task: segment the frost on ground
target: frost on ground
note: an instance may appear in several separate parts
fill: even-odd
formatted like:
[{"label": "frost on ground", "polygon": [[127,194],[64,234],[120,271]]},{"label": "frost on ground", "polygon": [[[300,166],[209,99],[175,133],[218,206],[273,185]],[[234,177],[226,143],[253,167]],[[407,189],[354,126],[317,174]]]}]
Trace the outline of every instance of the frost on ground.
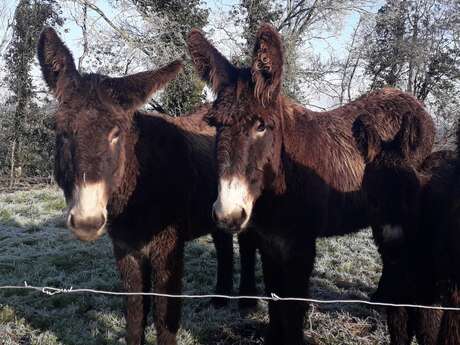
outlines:
[{"label": "frost on ground", "polygon": [[[31,286],[82,287],[104,290],[121,291],[110,242],[107,236],[94,243],[83,243],[75,240],[64,226],[64,215],[65,203],[61,193],[57,188],[46,188],[0,195],[0,285],[22,285],[26,280]],[[61,345],[124,344],[124,331],[123,298],[88,294],[80,294],[47,296],[36,292],[21,290],[0,290],[0,345],[34,344]],[[333,239],[319,240],[317,244],[317,258],[311,286],[311,297],[326,299],[368,299],[369,293],[375,289],[381,270],[380,262],[369,231],[363,231],[355,235]],[[247,315],[239,315],[236,302],[232,301],[229,308],[216,310],[209,306],[209,300],[184,300],[182,327],[179,333],[179,345],[216,344],[262,344],[264,328],[268,320],[266,303],[261,302],[258,310]],[[308,312],[305,325],[305,335],[312,344],[388,344],[388,339],[384,317],[379,311],[362,305],[315,305]],[[213,292],[216,263],[212,241],[209,236],[189,243],[186,250],[184,292],[188,294],[203,294]],[[147,344],[156,344],[154,328],[150,326],[147,332]],[[263,290],[261,268],[258,264],[257,277],[260,294]],[[238,271],[235,278],[235,288],[239,280]]]}]

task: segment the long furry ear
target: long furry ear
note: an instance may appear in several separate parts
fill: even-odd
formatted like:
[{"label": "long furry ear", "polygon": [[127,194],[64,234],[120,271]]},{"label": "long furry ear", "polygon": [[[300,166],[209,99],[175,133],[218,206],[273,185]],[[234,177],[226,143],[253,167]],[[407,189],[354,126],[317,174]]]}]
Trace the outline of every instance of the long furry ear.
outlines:
[{"label": "long furry ear", "polygon": [[416,150],[420,144],[421,130],[421,125],[419,119],[408,112],[402,116],[400,128],[398,132],[395,136],[393,141],[400,151],[405,158],[409,158],[410,154]]},{"label": "long furry ear", "polygon": [[41,33],[38,43],[37,50],[37,54],[44,80],[55,96],[59,99],[66,88],[71,87],[79,79],[79,74],[74,63],[73,57],[69,50],[61,40],[55,30],[47,26]]},{"label": "long furry ear", "polygon": [[124,77],[112,78],[106,78],[102,83],[103,90],[107,90],[112,101],[123,108],[129,110],[136,110],[144,105],[154,93],[165,86],[170,81],[174,79],[181,70],[183,65],[181,60],[176,60],[156,70],[142,72]]},{"label": "long furry ear", "polygon": [[281,92],[283,68],[283,50],[281,37],[274,27],[268,24],[263,24],[259,29],[256,36],[256,40],[253,55],[253,59],[251,69],[253,82],[255,83],[254,96],[264,105],[269,103],[275,101]]},{"label": "long furry ear", "polygon": [[382,148],[382,140],[380,136],[377,132],[374,126],[372,125],[371,120],[367,114],[365,114],[357,117],[353,124],[352,129],[353,135],[355,139],[357,146],[361,153],[366,163],[371,163],[380,152]]},{"label": "long furry ear", "polygon": [[209,85],[216,94],[221,90],[223,86],[231,84],[235,82],[237,75],[237,70],[212,44],[207,40],[202,32],[198,29],[193,29],[189,34],[187,40],[188,49],[192,59],[195,68],[201,79]]}]

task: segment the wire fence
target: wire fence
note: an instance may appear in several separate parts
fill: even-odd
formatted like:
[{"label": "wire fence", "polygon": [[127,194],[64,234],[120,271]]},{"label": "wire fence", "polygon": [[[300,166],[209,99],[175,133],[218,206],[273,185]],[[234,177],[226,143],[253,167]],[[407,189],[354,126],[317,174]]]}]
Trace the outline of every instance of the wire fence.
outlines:
[{"label": "wire fence", "polygon": [[0,286],[0,290],[31,290],[39,292],[49,296],[61,294],[80,294],[85,293],[106,295],[113,296],[150,296],[174,298],[189,299],[199,299],[220,298],[232,300],[247,299],[266,301],[298,301],[316,304],[361,304],[373,306],[390,307],[403,307],[423,309],[433,310],[454,311],[460,311],[460,307],[453,307],[437,306],[397,303],[375,302],[365,300],[351,299],[338,299],[330,300],[309,298],[289,297],[281,297],[272,292],[269,296],[255,296],[233,295],[207,294],[192,295],[190,294],[173,294],[150,292],[122,292],[99,290],[87,288],[60,288],[45,286],[44,287],[29,285],[26,281],[23,285],[12,285]]}]

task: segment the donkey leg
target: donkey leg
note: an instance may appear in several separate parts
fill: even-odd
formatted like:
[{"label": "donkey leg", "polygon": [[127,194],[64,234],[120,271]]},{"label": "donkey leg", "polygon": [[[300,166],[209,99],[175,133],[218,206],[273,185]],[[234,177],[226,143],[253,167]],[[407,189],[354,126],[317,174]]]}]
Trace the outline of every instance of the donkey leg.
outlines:
[{"label": "donkey leg", "polygon": [[[175,229],[167,229],[162,232],[154,242],[151,249],[152,255],[151,260],[154,271],[153,279],[155,292],[159,293],[176,294],[180,294],[182,290],[184,244],[182,240],[178,238],[177,233]],[[157,341],[158,345],[177,345],[176,335],[179,328],[179,324],[181,315],[181,304],[182,302],[180,298],[156,297],[154,299],[154,322],[157,333]]]},{"label": "donkey leg", "polygon": [[441,325],[439,333],[439,337],[437,345],[456,345],[460,344],[460,311],[446,311],[443,316]]},{"label": "donkey leg", "polygon": [[[150,291],[151,284],[150,273],[150,266],[144,259],[134,256],[118,246],[114,243],[114,252],[123,285],[125,291],[130,292],[146,292]],[[145,340],[144,332],[148,313],[150,306],[150,296],[127,296],[125,301],[126,303],[126,316],[127,332],[126,339],[127,345],[140,345],[144,344]]]},{"label": "donkey leg", "polygon": [[[445,311],[441,323],[437,345],[456,345],[460,344],[460,311]],[[455,288],[450,297],[449,306],[456,307],[460,307],[460,290],[457,288]]]},{"label": "donkey leg", "polygon": [[[218,294],[228,295],[232,293],[233,287],[233,242],[232,235],[219,231],[215,231],[212,235],[216,250],[217,264],[217,280],[215,289],[215,293]],[[213,298],[211,302],[214,307],[219,308],[228,305],[228,300],[223,298]]]},{"label": "donkey leg", "polygon": [[399,307],[387,307],[387,321],[390,337],[390,345],[410,345],[412,341],[414,334],[414,310],[410,310],[409,308]]},{"label": "donkey leg", "polygon": [[379,280],[377,288],[370,296],[370,301],[381,301],[385,299],[385,282],[387,274],[386,273],[387,267],[382,250],[383,237],[382,236],[383,229],[381,227],[373,225],[371,226],[373,237],[374,242],[380,255],[382,259],[382,273]]},{"label": "donkey leg", "polygon": [[[266,253],[264,248],[260,248],[262,264],[266,294],[269,295],[272,293],[281,294],[281,275],[282,271],[278,261],[270,257],[269,251]],[[273,301],[269,301],[268,305],[269,309],[269,322],[264,340],[264,345],[281,345],[283,337],[282,332],[282,324],[280,308],[280,302]]]},{"label": "donkey leg", "polygon": [[[256,235],[255,231],[250,230],[239,235],[238,236],[240,256],[240,268],[241,266],[239,293],[241,295],[253,296],[257,295],[257,291],[255,279],[255,266],[257,243]],[[238,301],[240,310],[247,310],[256,307],[258,302],[254,299],[241,299]]]},{"label": "donkey leg", "polygon": [[[282,278],[283,284],[283,297],[293,297],[304,298],[308,297],[309,280],[313,269],[316,251],[314,240],[309,240],[307,246],[300,246],[295,243],[290,250],[290,254],[283,263],[283,274]],[[299,301],[282,302],[283,344],[288,345],[301,345],[306,344],[303,330],[305,315],[308,307],[307,303]]]},{"label": "donkey leg", "polygon": [[373,227],[374,240],[377,244],[382,260],[382,274],[380,278],[377,290],[371,297],[371,301],[390,302],[396,303],[401,298],[408,297],[401,295],[401,291],[406,291],[409,287],[409,280],[412,275],[412,271],[409,267],[411,261],[410,254],[410,249],[403,233],[399,236],[391,239],[387,238],[380,232],[381,228]]},{"label": "donkey leg", "polygon": [[[415,330],[416,337],[419,345],[438,345],[437,341],[441,326],[441,321],[443,314],[443,310],[429,310],[422,309],[418,310],[413,310],[416,315]],[[459,337],[456,343],[457,345],[460,341]]]}]

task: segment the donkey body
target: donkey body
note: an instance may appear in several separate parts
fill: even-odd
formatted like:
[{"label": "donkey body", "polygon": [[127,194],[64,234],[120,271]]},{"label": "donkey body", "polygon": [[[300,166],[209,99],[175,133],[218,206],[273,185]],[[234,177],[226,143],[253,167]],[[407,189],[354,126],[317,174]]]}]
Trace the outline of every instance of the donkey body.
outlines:
[{"label": "donkey body", "polygon": [[[251,221],[262,229],[259,233],[266,289],[284,297],[303,297],[307,295],[308,283],[313,267],[315,255],[315,239],[319,236],[341,235],[362,229],[370,224],[366,200],[361,188],[365,163],[354,141],[352,126],[357,116],[362,113],[370,114],[380,135],[387,139],[392,138],[398,131],[402,115],[408,111],[421,122],[417,148],[411,155],[411,162],[418,166],[430,152],[434,137],[434,125],[421,104],[412,96],[393,89],[387,89],[369,94],[343,107],[327,112],[318,113],[310,111],[281,95],[281,83],[283,59],[281,38],[271,26],[265,24],[258,32],[254,52],[253,63],[250,68],[238,68],[229,63],[198,30],[192,31],[188,40],[189,50],[198,73],[213,89],[217,96],[207,116],[209,123],[217,128],[216,147],[219,194],[213,208],[214,216],[219,226],[233,233],[241,232]],[[304,344],[303,323],[306,305],[300,302],[269,302],[270,321],[264,344]],[[374,235],[382,229],[373,229]]]},{"label": "donkey body", "polygon": [[[460,242],[454,240],[458,235],[460,228],[456,222],[458,217],[454,212],[456,197],[456,175],[457,155],[452,151],[440,151],[431,154],[417,170],[408,160],[414,147],[413,134],[419,131],[417,118],[404,117],[399,134],[392,141],[383,141],[370,122],[368,116],[360,116],[356,121],[356,130],[358,146],[365,148],[363,155],[367,163],[365,170],[362,188],[372,206],[370,214],[372,224],[391,232],[391,236],[382,239],[382,254],[387,257],[388,264],[393,266],[393,279],[391,295],[393,302],[419,304],[440,304],[450,306],[458,306],[458,269],[455,263],[459,264]],[[410,345],[415,334],[420,345],[460,344],[460,317],[458,312],[434,310],[388,307],[387,312],[391,344],[396,345]]]},{"label": "donkey body", "polygon": [[[107,231],[112,241],[114,253],[124,288],[127,292],[149,292],[152,288],[159,293],[181,294],[184,242],[211,232],[217,251],[218,268],[216,293],[229,294],[232,289],[233,254],[231,236],[217,232],[211,218],[211,204],[216,195],[214,164],[212,158],[214,147],[214,131],[202,122],[207,110],[206,106],[189,116],[173,118],[159,114],[150,114],[137,111],[154,92],[176,76],[182,65],[178,62],[174,62],[156,71],[144,72],[121,78],[112,78],[95,74],[82,75],[77,72],[71,54],[52,29],[44,29],[39,40],[38,55],[44,78],[59,102],[56,117],[56,141],[55,172],[56,181],[63,190],[69,207],[67,225],[80,240],[95,240]],[[158,343],[164,345],[176,344],[176,334],[179,327],[181,300],[176,298],[154,297],[154,322],[156,327]],[[126,298],[127,345],[139,345],[144,343],[144,331],[150,304],[150,297],[132,295]],[[250,242],[242,239],[242,261],[253,266],[254,250]],[[254,288],[253,267],[242,266],[242,277],[247,280],[240,284],[249,290]]]}]

